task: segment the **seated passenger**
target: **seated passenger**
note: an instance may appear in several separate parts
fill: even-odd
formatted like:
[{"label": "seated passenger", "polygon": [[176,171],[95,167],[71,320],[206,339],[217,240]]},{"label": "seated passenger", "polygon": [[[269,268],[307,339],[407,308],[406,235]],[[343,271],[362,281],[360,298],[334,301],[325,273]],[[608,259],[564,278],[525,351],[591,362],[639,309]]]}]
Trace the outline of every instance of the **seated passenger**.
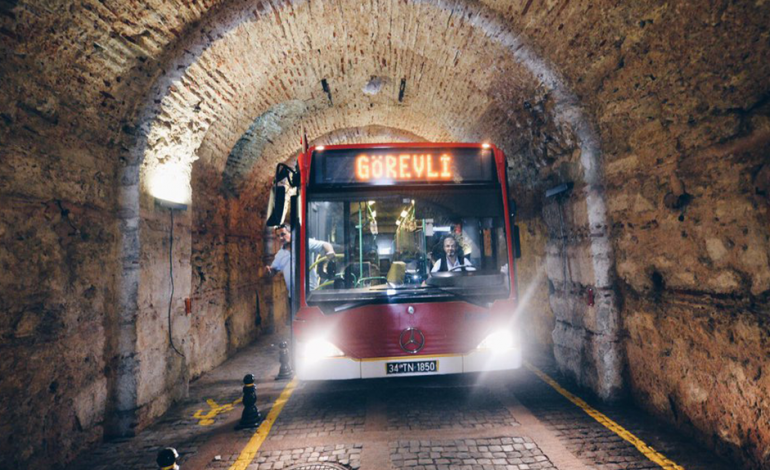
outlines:
[{"label": "seated passenger", "polygon": [[442,239],[443,252],[432,268],[430,272],[463,271],[467,268],[470,270],[475,270],[470,262],[464,257],[461,249],[460,249],[456,240],[452,235],[447,235]]}]

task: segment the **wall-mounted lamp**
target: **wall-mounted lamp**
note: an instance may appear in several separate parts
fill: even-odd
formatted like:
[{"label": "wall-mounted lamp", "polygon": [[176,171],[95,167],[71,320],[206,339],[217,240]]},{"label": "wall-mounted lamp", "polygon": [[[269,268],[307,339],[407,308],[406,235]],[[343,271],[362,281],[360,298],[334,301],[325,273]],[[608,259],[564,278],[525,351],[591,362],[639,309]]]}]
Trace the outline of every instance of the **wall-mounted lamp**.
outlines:
[{"label": "wall-mounted lamp", "polygon": [[191,172],[190,166],[180,162],[168,162],[151,169],[151,174],[149,180],[149,192],[155,198],[156,204],[160,207],[175,210],[186,210],[191,200],[190,176]]},{"label": "wall-mounted lamp", "polygon": [[187,204],[166,200],[155,197],[154,198],[156,206],[172,210],[176,210],[183,211],[188,208]]}]

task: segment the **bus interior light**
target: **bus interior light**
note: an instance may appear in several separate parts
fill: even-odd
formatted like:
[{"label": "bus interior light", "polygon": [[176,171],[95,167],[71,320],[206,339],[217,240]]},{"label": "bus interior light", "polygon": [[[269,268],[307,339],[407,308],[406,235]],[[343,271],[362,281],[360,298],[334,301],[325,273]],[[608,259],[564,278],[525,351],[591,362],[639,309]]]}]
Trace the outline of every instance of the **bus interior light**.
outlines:
[{"label": "bus interior light", "polygon": [[318,151],[323,151],[325,148],[325,146],[324,146],[320,145],[322,146],[317,146],[315,150]]},{"label": "bus interior light", "polygon": [[307,343],[304,349],[305,356],[308,358],[337,357],[344,356],[344,353],[338,348],[330,342],[322,339],[314,339]]},{"label": "bus interior light", "polygon": [[503,330],[490,334],[479,344],[478,349],[482,349],[495,350],[499,351],[512,349],[514,345],[514,340],[511,332]]}]

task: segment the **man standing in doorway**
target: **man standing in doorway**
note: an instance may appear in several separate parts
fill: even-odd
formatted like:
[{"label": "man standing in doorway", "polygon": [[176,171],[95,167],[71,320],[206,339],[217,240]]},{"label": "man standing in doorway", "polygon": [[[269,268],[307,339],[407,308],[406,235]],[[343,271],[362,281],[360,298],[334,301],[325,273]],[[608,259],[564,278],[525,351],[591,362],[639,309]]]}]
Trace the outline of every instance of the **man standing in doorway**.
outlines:
[{"label": "man standing in doorway", "polygon": [[[291,231],[284,225],[276,227],[275,232],[278,239],[281,244],[281,247],[276,254],[273,263],[265,268],[270,277],[282,271],[288,293],[289,309],[291,313],[292,280]],[[334,259],[335,253],[333,248],[330,243],[308,238],[308,250],[309,254],[319,254],[324,253],[328,259]],[[310,290],[314,289],[318,282],[317,276],[310,272]]]}]

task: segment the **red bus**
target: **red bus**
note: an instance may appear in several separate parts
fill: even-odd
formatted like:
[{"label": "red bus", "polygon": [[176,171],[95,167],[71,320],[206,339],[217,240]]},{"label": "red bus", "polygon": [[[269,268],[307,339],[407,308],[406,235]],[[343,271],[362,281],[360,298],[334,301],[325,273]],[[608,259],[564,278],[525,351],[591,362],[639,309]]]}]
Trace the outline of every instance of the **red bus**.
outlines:
[{"label": "red bus", "polygon": [[296,168],[278,165],[267,225],[278,225],[290,213],[292,269],[283,275],[291,276],[292,325],[296,375],[300,380],[330,380],[462,373],[514,369],[522,364],[514,323],[517,300],[514,260],[518,255],[518,235],[508,197],[505,156],[493,144],[394,143],[388,144],[317,146],[300,154]]}]

